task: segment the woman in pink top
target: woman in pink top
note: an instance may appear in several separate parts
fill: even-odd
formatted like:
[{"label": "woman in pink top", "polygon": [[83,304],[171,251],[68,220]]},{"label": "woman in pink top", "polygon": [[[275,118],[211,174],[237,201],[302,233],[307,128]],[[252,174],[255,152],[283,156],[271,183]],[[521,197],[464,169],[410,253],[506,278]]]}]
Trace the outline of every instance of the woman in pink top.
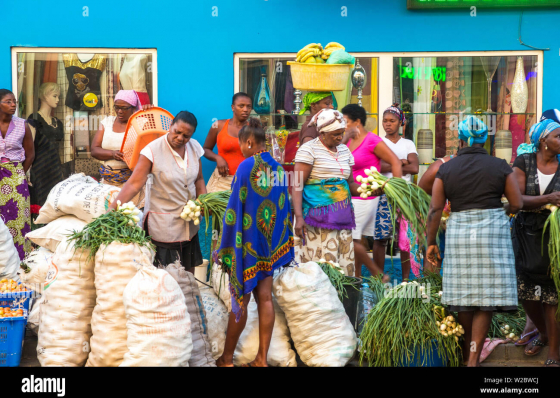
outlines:
[{"label": "woman in pink top", "polygon": [[[373,166],[380,170],[381,159],[391,165],[395,177],[402,177],[401,162],[393,152],[383,141],[380,137],[371,132],[367,132],[364,127],[366,120],[366,112],[364,108],[356,104],[350,104],[341,109],[347,124],[345,140],[348,140],[347,145],[355,159],[355,163],[353,167],[354,179],[358,176],[366,177],[364,170]],[[366,199],[359,197],[352,198],[356,222],[356,227],[352,232],[354,244],[356,277],[361,276],[361,265],[364,264],[373,275],[382,274],[383,264],[376,264],[368,254],[361,242],[362,235],[373,236],[375,228],[375,219],[379,198],[373,196]]]},{"label": "woman in pink top", "polygon": [[35,155],[33,139],[30,129],[25,119],[14,116],[17,108],[17,102],[13,93],[6,89],[0,89],[0,217],[8,228],[13,238],[14,244],[22,261],[26,252],[31,251],[31,243],[24,237],[30,230],[30,196],[26,174],[34,160]]}]

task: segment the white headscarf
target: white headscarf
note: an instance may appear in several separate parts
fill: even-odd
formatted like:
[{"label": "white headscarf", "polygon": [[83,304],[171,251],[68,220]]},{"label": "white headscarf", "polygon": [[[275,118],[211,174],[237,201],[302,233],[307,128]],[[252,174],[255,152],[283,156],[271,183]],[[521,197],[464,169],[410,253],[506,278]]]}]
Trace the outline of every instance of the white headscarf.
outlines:
[{"label": "white headscarf", "polygon": [[326,108],[321,110],[315,115],[314,115],[309,124],[309,126],[317,126],[318,133],[324,132],[328,132],[346,128],[346,122],[341,113],[336,110]]}]

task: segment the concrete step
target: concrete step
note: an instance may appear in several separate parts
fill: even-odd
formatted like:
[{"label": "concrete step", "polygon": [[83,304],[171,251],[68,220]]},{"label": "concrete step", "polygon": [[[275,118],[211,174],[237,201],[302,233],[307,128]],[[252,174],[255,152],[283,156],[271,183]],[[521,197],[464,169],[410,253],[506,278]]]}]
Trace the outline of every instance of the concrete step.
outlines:
[{"label": "concrete step", "polygon": [[501,364],[497,366],[504,366],[503,364],[511,364],[519,363],[523,365],[512,365],[515,366],[542,366],[548,357],[549,347],[547,346],[542,349],[540,353],[534,356],[528,356],[524,354],[525,346],[516,346],[513,344],[501,344],[497,346],[483,363],[486,366],[496,366],[497,364]]}]

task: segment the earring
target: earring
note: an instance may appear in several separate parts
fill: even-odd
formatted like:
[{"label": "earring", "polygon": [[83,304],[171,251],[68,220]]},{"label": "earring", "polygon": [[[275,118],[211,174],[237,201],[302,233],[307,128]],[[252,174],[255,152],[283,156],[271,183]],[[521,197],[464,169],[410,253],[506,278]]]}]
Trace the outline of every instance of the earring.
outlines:
[{"label": "earring", "polygon": [[249,150],[251,147],[251,145],[248,145]]},{"label": "earring", "polygon": [[545,146],[545,150],[548,150],[548,146],[546,144]]}]

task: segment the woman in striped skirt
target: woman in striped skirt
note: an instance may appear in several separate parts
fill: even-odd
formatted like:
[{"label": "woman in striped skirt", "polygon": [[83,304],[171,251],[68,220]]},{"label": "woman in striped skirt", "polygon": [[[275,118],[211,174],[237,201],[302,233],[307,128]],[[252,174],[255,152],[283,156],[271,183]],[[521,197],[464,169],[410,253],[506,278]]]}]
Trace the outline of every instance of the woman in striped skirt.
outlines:
[{"label": "woman in striped skirt", "polygon": [[471,116],[459,124],[460,149],[456,159],[441,166],[434,181],[430,211],[428,217],[428,268],[435,268],[440,257],[436,237],[446,200],[453,202],[453,211],[447,223],[445,258],[443,264],[443,290],[442,303],[448,306],[450,311],[459,312],[459,322],[465,329],[463,356],[468,366],[479,366],[480,354],[490,326],[493,312],[517,310],[517,290],[514,253],[512,247],[509,222],[501,201],[504,193],[510,204],[510,212],[515,213],[522,207],[522,198],[511,168],[504,160],[490,156],[483,147],[488,135],[488,128],[478,119]]}]

